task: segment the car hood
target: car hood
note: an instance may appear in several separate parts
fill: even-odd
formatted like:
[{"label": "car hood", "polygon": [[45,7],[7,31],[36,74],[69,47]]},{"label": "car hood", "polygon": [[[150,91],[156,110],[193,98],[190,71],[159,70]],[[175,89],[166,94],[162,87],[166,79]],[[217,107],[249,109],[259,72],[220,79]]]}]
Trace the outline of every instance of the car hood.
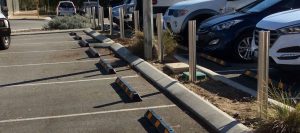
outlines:
[{"label": "car hood", "polygon": [[270,15],[261,20],[256,26],[256,27],[264,29],[275,30],[285,27],[290,26],[297,24],[300,24],[300,17],[299,19],[300,13],[300,9],[294,9],[296,10],[291,10],[277,13]]},{"label": "car hood", "polygon": [[170,7],[172,9],[183,9],[187,7],[192,5],[197,6],[197,5],[206,3],[210,2],[219,1],[217,0],[185,0],[187,1],[182,1],[175,4]]},{"label": "car hood", "polygon": [[218,15],[211,18],[210,18],[202,23],[201,27],[208,27],[224,22],[232,20],[240,19],[240,18],[245,16],[246,15],[250,14],[251,13],[247,13],[233,12],[235,13],[230,13],[226,14]]},{"label": "car hood", "polygon": [[1,12],[0,14],[0,19],[6,18]]}]

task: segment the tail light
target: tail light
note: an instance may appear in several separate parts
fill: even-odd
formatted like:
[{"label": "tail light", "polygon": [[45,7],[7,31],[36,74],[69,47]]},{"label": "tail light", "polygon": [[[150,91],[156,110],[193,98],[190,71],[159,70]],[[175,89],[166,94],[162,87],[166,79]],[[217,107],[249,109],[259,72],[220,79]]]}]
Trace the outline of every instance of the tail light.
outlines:
[{"label": "tail light", "polygon": [[156,5],[158,1],[156,0],[152,0],[152,4],[155,5]]}]

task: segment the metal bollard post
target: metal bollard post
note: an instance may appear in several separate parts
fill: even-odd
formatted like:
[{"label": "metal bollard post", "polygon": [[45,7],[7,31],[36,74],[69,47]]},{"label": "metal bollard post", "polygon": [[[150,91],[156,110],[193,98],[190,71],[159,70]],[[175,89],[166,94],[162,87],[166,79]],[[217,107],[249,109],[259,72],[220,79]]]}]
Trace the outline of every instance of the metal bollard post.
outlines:
[{"label": "metal bollard post", "polygon": [[124,29],[124,6],[122,6],[119,8],[119,12],[120,24],[120,38],[123,38],[121,39],[125,38]]},{"label": "metal bollard post", "polygon": [[112,11],[112,7],[109,7],[109,13],[110,27],[110,35],[113,35],[113,20]]},{"label": "metal bollard post", "polygon": [[270,32],[268,31],[260,31],[259,34],[259,50],[258,57],[258,85],[257,83],[258,91],[257,98],[259,107],[258,108],[259,110],[258,114],[259,118],[261,118],[266,119],[267,117],[268,93],[268,89],[269,71],[269,54],[270,36]]},{"label": "metal bollard post", "polygon": [[91,8],[88,8],[88,17],[90,21],[90,23],[92,23],[91,16]]},{"label": "metal bollard post", "polygon": [[104,28],[105,25],[104,24],[104,10],[102,6],[101,5],[99,10],[100,18],[100,24],[98,25],[101,25],[101,31],[102,31],[106,30]]},{"label": "metal bollard post", "polygon": [[153,57],[152,53],[153,43],[154,34],[153,33],[153,10],[152,1],[150,0],[143,0],[143,22],[144,40],[144,56],[146,60],[151,60]]},{"label": "metal bollard post", "polygon": [[84,13],[85,17],[87,17],[88,11],[86,7],[84,9],[85,15]]},{"label": "metal bollard post", "polygon": [[139,11],[137,10],[138,11],[134,11],[134,20],[135,32],[140,31],[140,27],[139,18]]},{"label": "metal bollard post", "polygon": [[164,59],[164,48],[162,38],[163,40],[162,36],[163,38],[163,15],[162,13],[158,13],[156,19],[157,17],[156,21],[157,19],[157,27],[158,43],[158,58],[161,63]]},{"label": "metal bollard post", "polygon": [[96,19],[95,15],[96,17],[95,12],[96,12],[95,7],[92,7],[92,13],[93,25],[96,30],[96,20],[94,19]]},{"label": "metal bollard post", "polygon": [[189,30],[189,79],[191,82],[195,82],[196,80],[196,20],[192,20],[188,22]]},{"label": "metal bollard post", "polygon": [[98,19],[97,24],[100,28],[100,20],[101,16],[100,11],[100,6],[97,6],[98,11],[97,9],[98,16],[97,16],[98,18],[97,21]]}]

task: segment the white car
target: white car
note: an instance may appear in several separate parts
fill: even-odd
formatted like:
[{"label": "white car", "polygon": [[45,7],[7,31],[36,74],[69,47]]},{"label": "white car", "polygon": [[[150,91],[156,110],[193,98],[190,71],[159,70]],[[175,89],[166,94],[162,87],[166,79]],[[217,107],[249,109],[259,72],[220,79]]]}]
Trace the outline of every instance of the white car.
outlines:
[{"label": "white car", "polygon": [[57,14],[57,16],[71,15],[75,15],[76,13],[76,9],[74,3],[70,1],[60,1],[58,5],[56,10]]},{"label": "white car", "polygon": [[[125,26],[128,27],[132,27],[133,25],[133,18],[132,13],[133,15],[134,10],[139,10],[140,24],[142,27],[143,23],[143,5],[142,0],[124,0],[124,2],[123,4],[119,6],[113,7],[113,21],[117,24],[119,24],[119,8],[123,6],[125,7]],[[152,0],[153,8],[153,17],[155,20],[157,12],[158,13],[165,13],[168,8],[174,4],[183,1],[187,1],[185,0]]]},{"label": "white car", "polygon": [[185,1],[179,2],[170,7],[166,12],[164,16],[164,26],[165,30],[166,28],[170,29],[173,33],[177,34],[180,38],[185,40],[189,37],[187,37],[188,33],[188,21],[191,20],[196,20],[197,22],[197,27],[199,26],[201,22],[209,18],[218,14],[227,12],[240,8],[249,4],[255,1],[256,0],[232,0],[227,2],[227,0],[189,0]]},{"label": "white car", "polygon": [[251,48],[255,56],[256,57],[257,57],[258,49],[258,31],[263,30],[271,31],[270,32],[270,44],[269,55],[272,62],[274,61],[277,67],[278,65],[280,69],[291,70],[300,70],[300,17],[299,19],[300,13],[300,9],[294,9],[296,10],[291,10],[277,13],[266,17],[262,20],[256,25],[256,29],[254,33],[254,38],[252,42],[252,48]]},{"label": "white car", "polygon": [[185,1],[179,2],[170,7],[166,12],[164,16],[164,27],[169,29],[174,33],[179,35],[184,38],[181,39],[187,38],[188,30],[188,21],[193,19],[198,21],[197,22],[197,26],[198,25],[203,21],[206,19],[218,14],[224,10],[226,5],[226,0],[189,0]]}]

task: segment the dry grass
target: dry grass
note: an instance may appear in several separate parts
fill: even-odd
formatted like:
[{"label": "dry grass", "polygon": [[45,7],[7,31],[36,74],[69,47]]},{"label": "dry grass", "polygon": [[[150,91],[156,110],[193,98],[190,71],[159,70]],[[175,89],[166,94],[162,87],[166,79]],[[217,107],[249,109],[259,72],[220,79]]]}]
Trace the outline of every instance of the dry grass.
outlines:
[{"label": "dry grass", "polygon": [[274,88],[271,88],[269,94],[270,92],[270,97],[280,102],[292,107],[295,107],[295,110],[292,110],[288,107],[282,107],[271,105],[269,108],[268,114],[268,118],[257,130],[258,133],[272,132],[273,133],[300,133],[300,104],[296,104],[291,98],[290,100],[290,94],[282,90]]}]

